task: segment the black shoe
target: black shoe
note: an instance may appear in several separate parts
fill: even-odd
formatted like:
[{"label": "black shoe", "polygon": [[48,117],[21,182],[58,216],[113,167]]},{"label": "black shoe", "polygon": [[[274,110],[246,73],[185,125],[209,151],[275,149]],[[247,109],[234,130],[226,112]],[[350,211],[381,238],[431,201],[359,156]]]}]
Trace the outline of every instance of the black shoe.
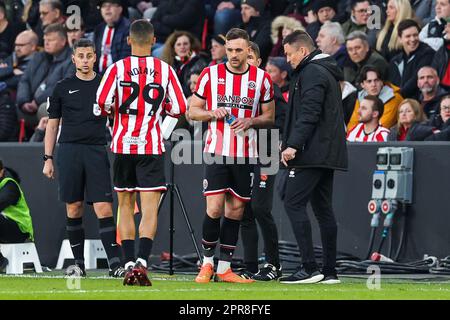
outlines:
[{"label": "black shoe", "polygon": [[238,274],[241,278],[246,279],[253,279],[253,278],[255,274],[251,272],[246,269],[243,270],[238,273]]},{"label": "black shoe", "polygon": [[119,278],[124,278],[126,271],[123,267],[119,266],[120,267],[117,267],[113,270],[109,270],[109,275],[110,277]]},{"label": "black shoe", "polygon": [[7,258],[2,256],[1,258],[0,256],[0,272],[1,272],[5,271],[7,266],[9,262]]},{"label": "black shoe", "polygon": [[292,284],[311,284],[316,283],[320,281],[324,278],[324,275],[318,271],[315,271],[311,273],[309,273],[303,268],[299,268],[298,270],[291,275],[287,277],[281,277],[279,281],[281,282],[279,283]]},{"label": "black shoe", "polygon": [[278,268],[271,264],[265,264],[263,268],[262,268],[254,275],[253,279],[259,281],[269,281],[277,279],[281,277],[282,275],[281,266]]},{"label": "black shoe", "polygon": [[332,274],[334,275],[330,275],[324,276],[324,278],[318,283],[323,284],[339,284],[342,282],[339,279],[336,274]]},{"label": "black shoe", "polygon": [[68,277],[86,277],[86,271],[84,265],[80,265],[77,264],[69,266],[66,270],[64,274]]}]

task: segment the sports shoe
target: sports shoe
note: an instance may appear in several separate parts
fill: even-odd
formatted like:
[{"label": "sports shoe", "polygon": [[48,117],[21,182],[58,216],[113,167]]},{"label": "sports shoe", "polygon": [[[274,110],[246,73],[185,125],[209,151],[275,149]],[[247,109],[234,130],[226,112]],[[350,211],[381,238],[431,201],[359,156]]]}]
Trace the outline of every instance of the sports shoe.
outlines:
[{"label": "sports shoe", "polygon": [[133,266],[130,265],[125,271],[124,279],[123,281],[123,285],[131,285],[129,286],[135,285],[137,284],[137,280],[134,274],[133,270]]},{"label": "sports shoe", "polygon": [[336,274],[332,274],[334,275],[330,275],[324,276],[324,278],[318,283],[321,284],[340,284],[341,282],[337,276]]},{"label": "sports shoe", "polygon": [[237,274],[242,278],[245,279],[253,279],[253,278],[255,275],[256,274],[251,272],[251,271],[245,269],[241,271]]},{"label": "sports shoe", "polygon": [[253,279],[259,281],[269,281],[277,279],[281,277],[282,275],[281,266],[278,268],[271,264],[265,264],[263,268],[262,268],[254,275]]},{"label": "sports shoe", "polygon": [[9,262],[7,258],[2,256],[0,258],[0,272],[3,272],[6,268]]},{"label": "sports shoe", "polygon": [[214,282],[220,282],[239,283],[252,283],[256,281],[252,279],[245,279],[236,274],[237,273],[232,272],[231,268],[229,268],[226,272],[222,274],[216,273],[215,277],[214,278]]},{"label": "sports shoe", "polygon": [[136,278],[137,282],[140,286],[152,286],[152,284],[148,277],[147,272],[148,272],[146,267],[145,267],[139,262],[137,262],[132,270],[135,278]]},{"label": "sports shoe", "polygon": [[320,281],[324,278],[324,275],[318,271],[315,271],[311,273],[308,273],[305,269],[301,267],[295,272],[291,275],[286,277],[281,277],[279,281],[281,282],[279,283],[290,284],[311,284],[316,283]]},{"label": "sports shoe", "polygon": [[213,266],[209,263],[204,264],[206,265],[202,265],[200,270],[199,273],[195,279],[195,282],[200,283],[206,283],[210,282],[210,281],[214,275],[214,270]]},{"label": "sports shoe", "polygon": [[109,270],[109,275],[110,277],[119,278],[123,278],[125,275],[126,271],[123,267],[119,266],[120,267],[117,267],[113,270]]},{"label": "sports shoe", "polygon": [[65,272],[65,275],[68,277],[86,277],[86,273],[84,265],[75,264],[68,267],[67,268]]}]

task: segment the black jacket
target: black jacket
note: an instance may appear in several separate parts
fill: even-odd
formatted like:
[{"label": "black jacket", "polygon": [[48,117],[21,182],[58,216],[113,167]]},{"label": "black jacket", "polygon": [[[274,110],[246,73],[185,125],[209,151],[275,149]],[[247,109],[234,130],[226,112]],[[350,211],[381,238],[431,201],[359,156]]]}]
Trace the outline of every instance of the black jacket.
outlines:
[{"label": "black jacket", "polygon": [[[127,18],[123,17],[114,25],[114,31],[113,38],[111,44],[111,54],[113,63],[125,58],[131,55],[131,48],[127,42],[127,38],[129,34],[130,21]],[[100,58],[102,54],[102,42],[104,31],[107,26],[104,21],[95,28],[94,35],[94,41],[96,49],[97,55],[97,59],[95,69],[98,70],[98,63],[100,62]],[[103,70],[104,73],[107,70]]]},{"label": "black jacket", "polygon": [[11,89],[16,90],[19,82],[22,76],[22,75],[14,75],[14,69],[18,69],[24,72],[26,69],[29,62],[32,58],[33,54],[29,55],[29,56],[18,59],[15,62],[12,54],[3,61],[7,66],[0,68],[0,81],[5,82],[7,86],[7,88]]},{"label": "black jacket", "polygon": [[282,148],[292,147],[297,150],[296,158],[288,162],[289,167],[308,168],[324,168],[346,170],[348,164],[342,102],[342,96],[339,81],[343,79],[342,72],[337,65],[336,61],[327,55],[323,55],[320,50],[316,50],[303,60],[293,72],[293,77],[290,83],[289,106],[285,123]]},{"label": "black jacket", "polygon": [[201,39],[204,23],[205,13],[203,1],[197,0],[165,0],[160,2],[153,16],[151,21],[154,27],[156,40],[159,43],[164,43],[171,33],[172,33],[176,30],[183,30],[188,31],[195,35],[199,39]]},{"label": "black jacket", "polygon": [[434,57],[433,61],[431,65],[436,69],[439,77],[441,81],[441,86],[445,89],[449,91],[450,87],[447,87],[442,84],[442,80],[444,77],[448,66],[449,60],[449,56],[448,52],[449,50],[446,46],[450,44],[450,40],[444,40],[444,44],[436,53]]},{"label": "black jacket", "polygon": [[[433,127],[423,124],[416,122],[412,124],[412,125],[409,129],[406,135],[406,141],[423,141],[428,137],[433,134]],[[398,141],[398,128],[399,127],[395,126],[390,129],[390,132],[388,136],[387,141]]]},{"label": "black jacket", "polygon": [[248,23],[240,25],[242,26],[240,27],[249,33],[250,41],[255,42],[258,46],[260,50],[260,56],[262,60],[262,65],[265,65],[268,57],[272,49],[271,30],[271,19],[270,14],[266,13],[261,16],[256,17],[256,16],[251,17]]},{"label": "black jacket", "polygon": [[437,114],[430,118],[430,120],[426,124],[436,129],[441,131],[428,136],[425,140],[426,141],[450,141],[450,119],[449,119],[444,123],[442,118],[441,118],[440,114]]},{"label": "black jacket", "polygon": [[192,95],[189,85],[189,78],[192,71],[197,70],[202,71],[208,64],[205,58],[199,55],[195,55],[195,56],[191,58],[188,62],[184,63],[178,60],[174,60],[173,67],[177,73],[180,83],[182,86],[183,92],[186,97]]},{"label": "black jacket", "polygon": [[440,102],[440,101],[443,96],[448,94],[448,91],[442,88],[443,87],[438,87],[438,90],[434,98],[429,101],[425,102],[423,100],[423,96],[421,92],[417,98],[418,101],[420,101],[423,107],[423,110],[429,120],[430,118],[436,114],[439,114]]},{"label": "black jacket", "polygon": [[407,57],[404,51],[393,57],[390,63],[389,70],[389,79],[391,83],[401,88],[401,95],[406,98],[412,98],[416,96],[418,92],[417,83],[417,71],[424,66],[428,66],[432,63],[435,52],[433,49],[426,44],[421,42],[418,48]]}]

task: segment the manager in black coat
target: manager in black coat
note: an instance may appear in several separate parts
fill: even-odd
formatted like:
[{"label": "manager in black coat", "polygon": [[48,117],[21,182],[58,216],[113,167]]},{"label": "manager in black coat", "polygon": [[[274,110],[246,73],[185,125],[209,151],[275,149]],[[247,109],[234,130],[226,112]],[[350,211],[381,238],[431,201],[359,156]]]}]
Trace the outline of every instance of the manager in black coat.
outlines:
[{"label": "manager in black coat", "polygon": [[[339,283],[335,269],[336,257],[337,227],[332,207],[332,197],[334,170],[347,170],[347,155],[341,94],[339,82],[344,77],[335,60],[317,50],[311,37],[304,31],[296,31],[284,39],[283,44],[287,59],[294,69],[292,82],[290,82],[289,107],[285,123],[282,148],[282,162],[289,170],[286,185],[284,205],[291,222],[303,263],[294,274],[279,280],[283,283],[313,283],[321,281],[328,283]],[[305,206],[310,201],[320,227],[323,250],[323,268],[320,273],[315,260],[310,223]]]}]

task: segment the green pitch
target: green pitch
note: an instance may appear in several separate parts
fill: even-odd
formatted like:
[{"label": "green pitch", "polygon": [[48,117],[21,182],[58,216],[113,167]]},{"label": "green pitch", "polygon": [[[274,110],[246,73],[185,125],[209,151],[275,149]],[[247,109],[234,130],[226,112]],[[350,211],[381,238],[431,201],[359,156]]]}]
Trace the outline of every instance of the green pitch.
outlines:
[{"label": "green pitch", "polygon": [[10,276],[0,275],[0,299],[86,299],[90,300],[101,299],[124,299],[181,300],[185,299],[194,300],[206,300],[210,299],[221,300],[238,300],[242,299],[261,300],[274,299],[278,300],[331,299],[432,299],[443,299],[450,300],[450,278],[444,278],[432,281],[424,280],[419,281],[387,279],[381,278],[381,290],[368,290],[365,279],[341,277],[342,284],[338,285],[289,285],[273,282],[267,283],[259,282],[251,284],[231,284],[221,283],[195,284],[193,275],[180,275],[152,274],[151,279],[153,283],[152,287],[124,287],[120,279],[112,279],[105,277],[103,272],[89,272],[87,279],[81,279],[78,290],[77,283],[71,279],[66,279],[56,272],[46,273],[42,276],[38,275]]}]

